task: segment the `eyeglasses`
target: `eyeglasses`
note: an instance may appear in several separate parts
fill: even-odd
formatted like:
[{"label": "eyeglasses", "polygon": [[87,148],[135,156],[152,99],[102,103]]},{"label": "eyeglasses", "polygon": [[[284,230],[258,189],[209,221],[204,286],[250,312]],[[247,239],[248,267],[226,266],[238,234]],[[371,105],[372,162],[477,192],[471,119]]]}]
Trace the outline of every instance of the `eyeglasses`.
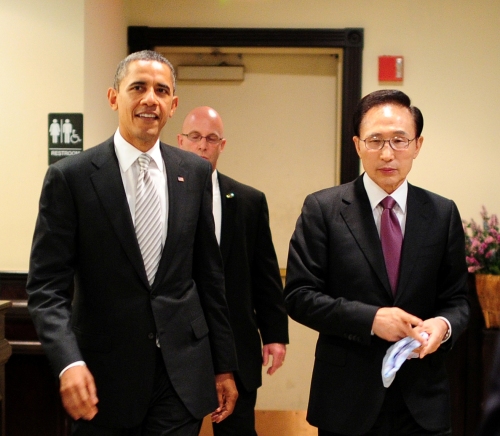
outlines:
[{"label": "eyeglasses", "polygon": [[216,145],[220,143],[223,138],[218,137],[216,134],[210,134],[206,136],[202,136],[200,133],[196,132],[191,132],[187,134],[182,133],[181,135],[187,137],[190,141],[194,142],[198,142],[205,138],[207,143],[212,145]]},{"label": "eyeglasses", "polygon": [[407,149],[412,141],[417,138],[409,139],[405,137],[400,137],[396,136],[387,140],[381,139],[377,137],[369,137],[363,140],[362,140],[365,144],[366,149],[371,150],[380,150],[384,148],[386,142],[388,142],[390,146],[393,150],[403,150]]}]

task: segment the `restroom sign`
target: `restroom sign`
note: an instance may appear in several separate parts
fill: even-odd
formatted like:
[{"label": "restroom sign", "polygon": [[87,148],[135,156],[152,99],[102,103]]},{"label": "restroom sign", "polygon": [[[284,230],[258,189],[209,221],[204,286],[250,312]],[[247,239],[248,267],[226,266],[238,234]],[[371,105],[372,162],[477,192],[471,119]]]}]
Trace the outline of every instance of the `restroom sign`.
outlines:
[{"label": "restroom sign", "polygon": [[48,116],[48,135],[49,165],[65,157],[78,154],[83,150],[83,114],[79,113],[50,113]]}]

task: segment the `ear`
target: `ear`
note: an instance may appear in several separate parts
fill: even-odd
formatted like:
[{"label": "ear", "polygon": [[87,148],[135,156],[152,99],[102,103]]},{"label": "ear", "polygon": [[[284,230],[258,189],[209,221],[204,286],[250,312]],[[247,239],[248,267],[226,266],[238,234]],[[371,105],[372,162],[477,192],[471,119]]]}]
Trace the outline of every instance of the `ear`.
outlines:
[{"label": "ear", "polygon": [[113,88],[109,88],[107,94],[108,101],[112,110],[116,111],[118,109],[117,98],[117,94],[118,94],[117,90]]},{"label": "ear", "polygon": [[359,137],[355,136],[354,135],[353,140],[358,155],[361,159],[360,148],[360,141]]},{"label": "ear", "polygon": [[182,134],[177,134],[177,142],[179,147],[181,147],[183,142],[184,137],[183,136]]},{"label": "ear", "polygon": [[172,101],[170,112],[169,117],[170,119],[174,114],[178,105],[178,96],[174,96],[172,100]]},{"label": "ear", "polygon": [[223,139],[222,140],[220,144],[220,151],[221,153],[224,149],[226,143],[226,139],[225,138]]},{"label": "ear", "polygon": [[419,153],[423,143],[424,138],[421,136],[416,140],[416,144],[415,149],[413,156],[413,159],[416,159]]}]

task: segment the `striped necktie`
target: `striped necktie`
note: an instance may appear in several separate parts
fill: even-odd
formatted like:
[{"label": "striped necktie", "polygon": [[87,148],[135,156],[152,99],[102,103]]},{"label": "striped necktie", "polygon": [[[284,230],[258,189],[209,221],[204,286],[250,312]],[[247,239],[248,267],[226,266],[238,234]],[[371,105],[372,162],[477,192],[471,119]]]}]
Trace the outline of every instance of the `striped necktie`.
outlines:
[{"label": "striped necktie", "polygon": [[161,255],[162,245],[162,225],[160,200],[149,171],[149,165],[152,158],[143,152],[137,159],[140,169],[137,185],[135,212],[135,229],[137,238],[141,252],[149,284],[153,284]]}]

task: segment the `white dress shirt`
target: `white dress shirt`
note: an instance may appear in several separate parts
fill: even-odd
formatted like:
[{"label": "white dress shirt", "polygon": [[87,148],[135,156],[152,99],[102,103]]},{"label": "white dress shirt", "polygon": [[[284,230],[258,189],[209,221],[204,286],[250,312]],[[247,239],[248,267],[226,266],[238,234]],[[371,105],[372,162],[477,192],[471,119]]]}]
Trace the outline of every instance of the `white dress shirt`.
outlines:
[{"label": "white dress shirt", "polygon": [[220,247],[221,228],[222,214],[221,195],[219,183],[218,178],[217,170],[214,170],[212,174],[213,194],[213,214],[215,225],[215,232],[218,243]]}]

